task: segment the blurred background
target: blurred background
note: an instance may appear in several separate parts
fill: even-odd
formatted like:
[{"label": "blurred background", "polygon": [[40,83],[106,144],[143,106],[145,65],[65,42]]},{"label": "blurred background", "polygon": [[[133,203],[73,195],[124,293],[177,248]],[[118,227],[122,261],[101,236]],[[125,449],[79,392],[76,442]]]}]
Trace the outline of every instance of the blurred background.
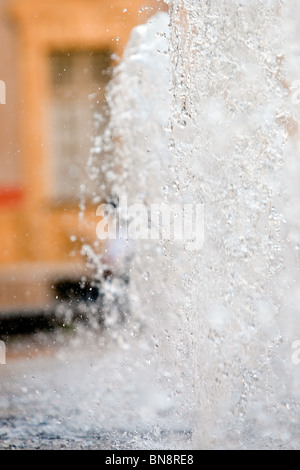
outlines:
[{"label": "blurred background", "polygon": [[[100,170],[94,178],[90,178],[88,164],[95,137],[102,133],[109,116],[105,101],[105,90],[134,26],[144,22],[159,9],[166,10],[166,3],[154,0],[0,0],[0,39],[1,43],[0,78],[6,85],[6,104],[0,105],[0,307],[2,333],[6,333],[4,320],[21,318],[44,317],[55,310],[59,302],[73,300],[88,300],[95,295],[90,283],[92,277],[80,248],[84,243],[98,245],[98,250],[103,249],[96,240],[96,208],[103,200],[102,182],[105,177]],[[97,160],[114,157],[96,150]]]}]

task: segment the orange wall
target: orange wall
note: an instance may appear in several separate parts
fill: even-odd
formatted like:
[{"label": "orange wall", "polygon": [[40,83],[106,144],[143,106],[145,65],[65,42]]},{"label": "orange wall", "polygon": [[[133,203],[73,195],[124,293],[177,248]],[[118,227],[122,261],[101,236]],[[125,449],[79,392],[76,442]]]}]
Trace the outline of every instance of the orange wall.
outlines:
[{"label": "orange wall", "polygon": [[8,0],[0,0],[0,46],[1,50],[0,61],[0,80],[5,81],[6,85],[7,101],[7,105],[0,105],[0,186],[14,184],[19,178],[18,151],[18,135],[17,131],[18,111],[18,89],[17,66],[17,44],[14,26],[8,19],[6,9],[8,4]]},{"label": "orange wall", "polygon": [[[28,285],[43,281],[44,286],[56,276],[71,273],[80,277],[80,270],[84,270],[84,260],[79,256],[80,243],[72,245],[69,238],[73,234],[90,242],[95,236],[96,226],[95,208],[90,207],[84,224],[79,223],[77,205],[70,208],[53,207],[48,199],[49,171],[49,157],[44,118],[49,93],[45,62],[46,53],[53,47],[67,48],[72,46],[81,47],[109,46],[121,55],[133,26],[143,22],[158,9],[167,9],[166,4],[155,0],[0,0],[0,79],[7,83],[7,105],[0,105],[0,305],[23,304],[25,298],[33,304],[44,289],[36,289],[36,295],[31,299],[25,295],[29,290]],[[19,299],[12,300],[8,292],[19,292]],[[10,286],[10,279],[20,279],[19,285]],[[70,257],[75,248],[77,255]],[[69,267],[76,262],[75,268]]]}]

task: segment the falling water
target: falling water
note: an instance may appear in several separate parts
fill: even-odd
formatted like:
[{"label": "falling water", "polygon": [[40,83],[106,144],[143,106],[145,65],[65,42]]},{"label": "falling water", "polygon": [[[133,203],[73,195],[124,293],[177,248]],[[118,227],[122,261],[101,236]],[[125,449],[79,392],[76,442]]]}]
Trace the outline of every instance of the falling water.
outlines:
[{"label": "falling water", "polygon": [[[122,203],[125,197],[128,205],[143,204],[150,209],[151,204],[167,203],[175,183],[171,152],[170,129],[172,112],[170,55],[169,50],[169,14],[159,13],[145,24],[134,29],[121,62],[116,68],[107,93],[110,121],[106,131],[96,139],[92,152],[94,161],[103,151],[109,157],[97,162],[106,178],[104,186],[104,198],[121,201],[117,211],[124,224],[127,216]],[[191,349],[186,339],[190,326],[182,322],[180,300],[184,294],[184,286],[177,284],[178,276],[171,283],[170,272],[173,256],[169,257],[170,245],[154,240],[129,240],[119,262],[129,273],[129,311],[126,315],[126,322],[122,325],[109,322],[109,334],[123,349],[123,379],[134,366],[143,383],[132,384],[138,396],[147,394],[151,391],[151,396],[141,416],[141,424],[144,435],[150,435],[153,443],[153,432],[161,436],[161,446],[190,446],[190,439],[194,397],[188,369],[182,364],[184,355],[190,356]],[[85,252],[97,270],[96,279],[102,279],[106,268],[107,252],[99,256],[89,247],[84,247]],[[169,441],[167,445],[162,442],[163,434]],[[111,241],[104,244],[109,253]],[[124,290],[119,289],[119,297],[124,296]],[[110,317],[109,306],[104,317]]]},{"label": "falling water", "polygon": [[[118,195],[126,194],[131,202],[141,202],[147,205],[160,201],[205,204],[205,243],[202,251],[190,252],[173,242],[166,243],[140,242],[134,246],[135,257],[132,263],[131,303],[135,321],[146,325],[153,338],[153,357],[176,375],[179,395],[193,418],[193,440],[195,448],[296,448],[299,444],[299,369],[293,360],[292,345],[299,335],[299,217],[300,197],[298,181],[300,170],[297,158],[298,142],[299,101],[296,95],[299,72],[299,49],[296,32],[300,18],[299,7],[295,1],[187,0],[171,0],[170,5],[171,30],[170,41],[167,15],[161,14],[135,30],[110,90],[112,115],[110,132],[117,141],[111,184]],[[185,401],[185,389],[190,397]]]},{"label": "falling water", "polygon": [[175,97],[173,122],[176,147],[174,157],[177,162],[181,193],[206,205],[206,240],[204,248],[189,266],[192,286],[186,297],[191,303],[191,317],[197,341],[192,353],[196,366],[196,400],[199,422],[195,435],[197,446],[264,448],[299,445],[299,430],[296,425],[299,411],[299,372],[292,363],[291,345],[299,333],[297,272],[299,233],[298,218],[299,185],[291,186],[289,174],[299,175],[296,153],[297,114],[289,90],[296,77],[299,61],[293,38],[286,36],[287,31],[296,32],[299,9],[294,2],[228,1],[200,2],[190,1],[172,3],[172,35]]},{"label": "falling water", "polygon": [[[131,279],[119,293],[127,299],[125,322],[114,321],[109,308],[103,313],[107,328],[99,331],[99,301],[90,312],[90,322],[95,330],[86,328],[78,335],[55,334],[49,354],[10,362],[9,368],[1,369],[0,448],[195,449],[201,448],[272,449],[299,449],[300,314],[299,238],[300,230],[300,163],[298,159],[300,111],[300,6],[297,0],[170,0],[170,14],[160,13],[133,31],[122,61],[118,65],[108,90],[110,121],[104,134],[96,139],[89,163],[89,172],[93,179],[102,174],[106,177],[94,202],[110,196],[128,199],[128,204],[143,203],[148,209],[153,203],[205,205],[205,241],[202,249],[190,251],[186,243],[175,240],[130,240],[125,245],[124,269]],[[114,298],[118,284],[104,282],[106,265],[98,242],[82,248],[96,269],[96,279],[106,285],[106,297]],[[127,216],[122,204],[117,208],[123,225]],[[41,343],[47,349],[52,340],[42,334]]]}]

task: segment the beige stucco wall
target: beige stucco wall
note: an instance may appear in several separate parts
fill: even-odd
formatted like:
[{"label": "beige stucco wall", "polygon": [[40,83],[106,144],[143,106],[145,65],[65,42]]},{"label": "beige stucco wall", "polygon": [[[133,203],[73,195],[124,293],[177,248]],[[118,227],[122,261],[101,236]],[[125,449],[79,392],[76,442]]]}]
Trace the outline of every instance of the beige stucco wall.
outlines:
[{"label": "beige stucco wall", "polygon": [[18,84],[19,78],[17,68],[17,52],[16,30],[15,26],[10,19],[7,11],[7,7],[11,0],[0,0],[0,80],[4,81],[6,85],[6,105],[0,105],[0,187],[17,183],[20,176],[18,161],[19,157],[17,137],[18,115],[17,105],[18,95]]}]

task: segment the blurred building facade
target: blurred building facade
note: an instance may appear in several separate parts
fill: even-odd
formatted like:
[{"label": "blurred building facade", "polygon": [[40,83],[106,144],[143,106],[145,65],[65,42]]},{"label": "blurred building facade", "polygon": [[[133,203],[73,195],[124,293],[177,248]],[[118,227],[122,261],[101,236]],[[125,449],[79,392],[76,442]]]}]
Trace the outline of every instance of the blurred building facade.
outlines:
[{"label": "blurred building facade", "polygon": [[[113,65],[114,56],[120,57],[133,27],[146,21],[147,17],[166,5],[155,0],[0,0],[0,40],[1,44],[0,79],[6,84],[5,104],[0,104],[0,313],[30,311],[51,308],[55,299],[53,287],[60,279],[79,281],[86,272],[85,260],[80,253],[81,243],[92,243],[96,236],[96,207],[100,202],[87,196],[92,182],[86,178],[86,166],[93,137],[101,132],[101,126],[105,126],[105,87],[108,83]],[[79,217],[80,188],[88,188],[84,218]],[[97,113],[103,117],[103,122],[94,118]]]}]

